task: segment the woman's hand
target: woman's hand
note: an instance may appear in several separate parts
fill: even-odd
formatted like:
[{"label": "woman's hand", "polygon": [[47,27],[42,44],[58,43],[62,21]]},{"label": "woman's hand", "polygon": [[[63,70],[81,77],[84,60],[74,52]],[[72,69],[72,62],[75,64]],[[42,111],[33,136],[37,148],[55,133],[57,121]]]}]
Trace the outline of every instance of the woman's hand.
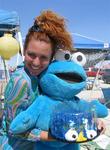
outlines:
[{"label": "woman's hand", "polygon": [[40,135],[40,139],[44,141],[55,141],[55,139],[51,137],[52,136],[48,133],[50,132],[45,131],[41,131]]},{"label": "woman's hand", "polygon": [[100,119],[99,118],[97,122],[98,128],[98,129],[100,132],[100,134],[104,134],[106,129],[106,124],[105,126],[104,120]]}]

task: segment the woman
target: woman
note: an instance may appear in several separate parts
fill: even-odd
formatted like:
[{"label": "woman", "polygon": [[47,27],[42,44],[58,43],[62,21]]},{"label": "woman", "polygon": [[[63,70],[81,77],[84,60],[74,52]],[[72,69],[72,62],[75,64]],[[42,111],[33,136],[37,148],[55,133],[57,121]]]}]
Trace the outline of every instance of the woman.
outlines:
[{"label": "woman", "polygon": [[[11,77],[11,78],[6,88],[5,92],[5,96],[6,102],[5,106],[6,112],[5,110],[4,129],[3,135],[1,138],[1,149],[6,150],[30,150],[34,149],[34,144],[36,141],[43,140],[49,141],[52,139],[48,137],[48,132],[42,131],[37,129],[33,129],[26,133],[22,134],[18,136],[13,136],[8,133],[8,129],[11,122],[15,117],[16,115],[29,107],[38,95],[39,94],[37,78],[38,75],[47,68],[53,57],[56,51],[60,48],[64,50],[72,50],[72,40],[70,35],[67,31],[65,26],[65,22],[64,18],[61,17],[55,13],[51,11],[43,11],[40,16],[36,17],[36,18],[33,25],[29,30],[25,40],[24,47],[24,64],[18,67]],[[78,145],[74,145],[74,150],[79,150]],[[39,141],[38,143],[38,148],[39,146]],[[71,147],[69,148],[72,150]]]},{"label": "woman", "polygon": [[56,51],[60,48],[65,50],[67,49],[72,50],[72,40],[70,35],[66,29],[65,25],[65,21],[64,18],[51,11],[45,11],[40,14],[40,16],[36,17],[34,23],[30,29],[29,30],[26,37],[24,45],[24,64],[18,67],[14,73],[13,73],[9,82],[7,85],[5,92],[5,96],[6,102],[5,106],[6,112],[5,110],[4,128],[3,137],[1,137],[1,144],[2,144],[1,148],[4,150],[11,150],[15,149],[22,150],[29,150],[33,149],[33,145],[35,143],[31,141],[44,140],[49,140],[48,135],[48,133],[43,131],[34,129],[27,133],[14,137],[13,137],[8,133],[8,129],[11,122],[17,114],[26,109],[35,99],[38,95],[39,94],[38,89],[37,77],[40,73],[46,69],[53,58],[54,55]]}]

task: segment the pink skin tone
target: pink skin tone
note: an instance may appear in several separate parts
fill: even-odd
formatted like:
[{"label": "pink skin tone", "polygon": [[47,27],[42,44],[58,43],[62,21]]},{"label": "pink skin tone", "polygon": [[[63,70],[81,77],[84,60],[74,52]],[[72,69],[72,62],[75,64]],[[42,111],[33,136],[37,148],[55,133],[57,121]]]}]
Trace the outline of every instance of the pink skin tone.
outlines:
[{"label": "pink skin tone", "polygon": [[46,69],[50,62],[52,54],[52,47],[50,43],[47,43],[43,41],[39,41],[34,39],[32,39],[29,43],[27,47],[27,50],[26,48],[24,55],[25,53],[25,64],[31,74],[36,76],[40,74],[44,69]]},{"label": "pink skin tone", "polygon": [[101,134],[104,134],[106,130],[106,126],[104,122],[104,120],[100,119],[99,118],[97,122],[98,126],[98,129],[101,130]]}]

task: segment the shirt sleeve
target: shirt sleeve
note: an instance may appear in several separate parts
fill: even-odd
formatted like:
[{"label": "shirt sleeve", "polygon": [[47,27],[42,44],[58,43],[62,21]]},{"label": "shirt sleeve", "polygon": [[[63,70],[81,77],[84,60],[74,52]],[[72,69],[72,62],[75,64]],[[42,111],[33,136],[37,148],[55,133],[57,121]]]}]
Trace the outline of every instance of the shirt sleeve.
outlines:
[{"label": "shirt sleeve", "polygon": [[[6,87],[5,92],[5,123],[4,127],[7,129],[5,131],[8,133],[9,126],[11,122],[15,117],[16,115],[25,110],[30,106],[34,99],[32,98],[36,98],[35,97],[34,93],[35,94],[32,90],[32,89],[30,90],[31,87],[30,86],[26,80],[27,79],[24,79],[21,75],[17,75],[12,77],[11,78],[9,82]],[[38,141],[40,139],[40,135],[41,131],[40,129],[33,129],[33,130],[26,132],[28,133],[18,135],[14,135],[12,136],[17,137],[31,141]]]}]

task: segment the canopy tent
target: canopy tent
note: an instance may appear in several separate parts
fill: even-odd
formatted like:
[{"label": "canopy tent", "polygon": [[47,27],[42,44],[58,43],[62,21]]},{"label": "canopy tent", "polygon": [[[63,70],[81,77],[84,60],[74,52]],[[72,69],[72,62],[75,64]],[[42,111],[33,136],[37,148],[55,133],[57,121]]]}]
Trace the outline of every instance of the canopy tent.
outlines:
[{"label": "canopy tent", "polygon": [[110,44],[106,42],[94,39],[88,37],[75,33],[72,34],[72,35],[74,43],[74,47],[77,49],[110,49]]},{"label": "canopy tent", "polygon": [[[23,47],[22,38],[20,30],[20,24],[19,17],[16,11],[12,11],[2,10],[0,8],[0,39],[2,39],[5,35],[5,33],[11,33],[13,37],[19,41],[20,49],[19,49],[21,53],[22,57],[22,61],[23,59]],[[1,55],[0,59],[2,60],[1,64],[0,64],[2,68],[1,69],[1,70],[5,70],[5,78],[9,78],[9,67],[8,67],[10,59],[9,61],[8,59],[8,61],[3,58],[2,55]],[[15,64],[17,68],[19,61],[19,51],[18,54],[16,56],[16,61],[15,61],[16,63]],[[0,55],[1,54],[3,53],[0,53]],[[13,59],[12,57],[11,59]]]},{"label": "canopy tent", "polygon": [[0,36],[2,36],[4,32],[8,31],[12,32],[16,32],[19,31],[19,17],[17,13],[18,12],[13,11],[11,12],[4,10],[0,10]]},{"label": "canopy tent", "polygon": [[72,33],[73,40],[74,44],[74,48],[78,50],[76,51],[80,51],[85,54],[86,58],[86,62],[85,67],[88,67],[96,65],[99,61],[104,60],[106,56],[106,54],[110,53],[110,44],[106,42],[99,40],[98,40],[85,36],[82,35],[77,33]]},{"label": "canopy tent", "polygon": [[[14,36],[16,35],[20,44],[20,49],[22,57],[23,57],[23,47],[22,38],[20,30],[20,23],[19,19],[20,20],[18,15],[16,11],[9,11],[0,9],[0,37],[4,35],[5,32],[11,32],[13,35]],[[18,62],[18,59],[17,60]]]}]

